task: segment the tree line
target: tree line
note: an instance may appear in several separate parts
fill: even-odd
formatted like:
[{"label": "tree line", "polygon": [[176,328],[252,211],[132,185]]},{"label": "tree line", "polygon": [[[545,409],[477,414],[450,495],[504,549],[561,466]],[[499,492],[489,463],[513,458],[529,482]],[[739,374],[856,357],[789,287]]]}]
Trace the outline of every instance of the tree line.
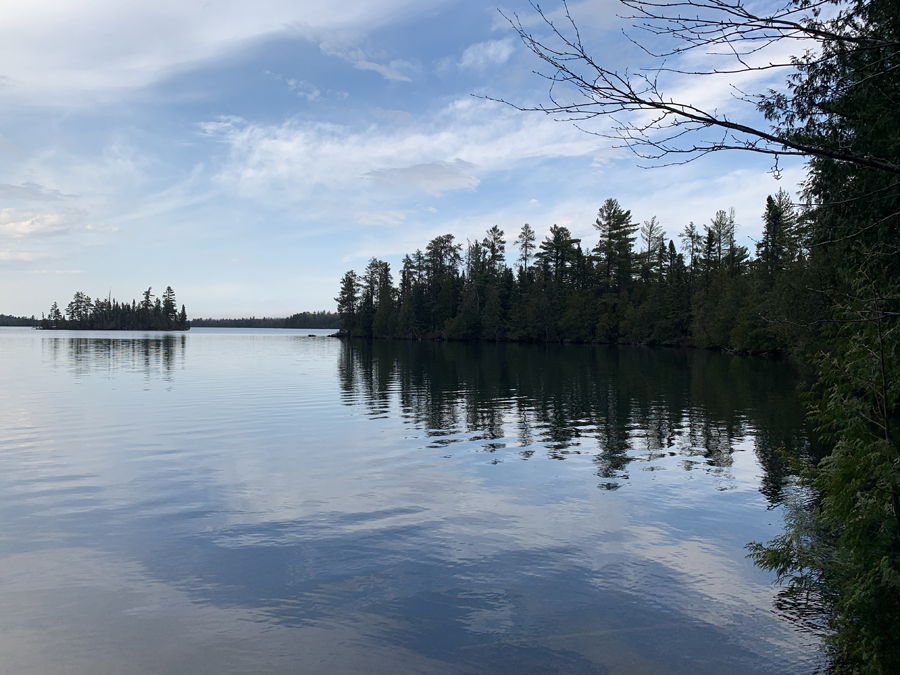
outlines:
[{"label": "tree line", "polygon": [[62,310],[54,300],[47,316],[42,316],[40,327],[44,329],[89,330],[189,330],[191,325],[184,305],[178,310],[175,293],[169,285],[161,298],[153,295],[151,287],[144,291],[141,302],[136,301],[120,303],[112,297],[94,299],[80,291],[75,293],[71,302]]},{"label": "tree line", "polygon": [[193,319],[190,324],[195,327],[250,328],[327,329],[339,329],[339,318],[337,313],[328,311],[316,311],[314,312],[299,312],[285,318],[273,317],[255,317],[231,319]]},{"label": "tree line", "polygon": [[735,210],[720,210],[703,226],[690,223],[671,239],[655,216],[641,225],[616,199],[606,199],[594,220],[596,239],[583,243],[565,227],[554,225],[540,243],[533,228],[525,223],[513,241],[515,261],[507,263],[507,234],[494,225],[481,241],[467,241],[464,248],[451,233],[434,238],[421,250],[403,257],[396,286],[389,263],[373,258],[361,275],[351,270],[343,276],[337,300],[341,331],[350,336],[376,337],[690,345],[754,353],[793,349],[797,335],[780,317],[796,316],[797,290],[810,270],[810,243],[806,219],[783,189],[766,200],[763,216],[763,233],[753,255],[735,239]]},{"label": "tree line", "polygon": [[35,318],[34,316],[29,317],[0,314],[0,326],[9,327],[23,327],[28,326],[32,327],[40,325],[40,320]]}]

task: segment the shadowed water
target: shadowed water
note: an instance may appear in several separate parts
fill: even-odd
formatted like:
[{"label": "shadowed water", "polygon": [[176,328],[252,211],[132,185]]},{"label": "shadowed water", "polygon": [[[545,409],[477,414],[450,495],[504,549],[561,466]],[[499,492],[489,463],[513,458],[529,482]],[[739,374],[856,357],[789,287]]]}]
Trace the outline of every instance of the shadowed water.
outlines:
[{"label": "shadowed water", "polygon": [[808,450],[795,373],[787,363],[690,351],[580,346],[343,342],[316,331],[192,330],[189,334],[75,333],[3,329],[0,340],[0,671],[14,673],[812,673],[816,665],[815,639],[773,613],[772,579],[745,559],[747,541],[769,539],[781,530],[780,500],[792,489],[781,458]]}]

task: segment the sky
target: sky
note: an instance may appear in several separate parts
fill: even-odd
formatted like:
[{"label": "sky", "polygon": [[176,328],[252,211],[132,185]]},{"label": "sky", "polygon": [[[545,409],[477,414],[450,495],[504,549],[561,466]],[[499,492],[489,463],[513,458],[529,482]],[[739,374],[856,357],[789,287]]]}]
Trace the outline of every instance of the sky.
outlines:
[{"label": "sky", "polygon": [[[504,230],[510,246],[522,224],[530,223],[541,239],[553,224],[565,225],[588,246],[598,238],[592,224],[604,199],[615,197],[639,223],[656,216],[671,239],[690,221],[707,224],[718,209],[736,208],[738,239],[751,248],[759,237],[766,196],[782,188],[794,193],[803,177],[802,163],[788,163],[777,180],[771,158],[724,152],[683,166],[649,168],[613,141],[539,113],[522,112],[484,97],[505,99],[525,107],[548,103],[547,83],[533,72],[542,66],[502,16],[516,14],[539,36],[547,33],[527,2],[413,0],[198,0],[31,0],[0,4],[0,313],[41,316],[55,300],[64,306],[76,291],[130,301],[151,286],[157,294],[170,284],[192,317],[283,316],[301,311],[334,310],[340,277],[349,269],[361,271],[372,256],[387,260],[396,271],[403,254],[424,248],[432,237],[451,232],[461,241],[480,239],[493,224]],[[646,57],[623,36],[622,8],[612,0],[588,0],[569,4],[590,53],[620,69],[638,69]],[[741,79],[672,79],[667,90],[741,119],[755,115],[735,98],[733,85],[755,92],[777,85],[770,70]],[[551,0],[543,8],[558,20],[559,5]],[[586,129],[602,133],[604,121]]]}]

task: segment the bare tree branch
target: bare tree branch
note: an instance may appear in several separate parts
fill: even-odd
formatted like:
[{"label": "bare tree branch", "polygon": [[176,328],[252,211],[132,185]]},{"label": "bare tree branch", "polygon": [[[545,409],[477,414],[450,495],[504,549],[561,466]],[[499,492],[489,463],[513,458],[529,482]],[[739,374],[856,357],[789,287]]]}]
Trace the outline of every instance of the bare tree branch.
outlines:
[{"label": "bare tree branch", "polygon": [[[620,72],[604,66],[588,52],[565,0],[561,0],[563,9],[562,29],[536,4],[531,4],[550,32],[547,38],[537,37],[526,29],[517,15],[504,15],[525,45],[549,67],[549,71],[535,73],[549,82],[549,104],[527,107],[499,98],[485,97],[511,106],[517,110],[542,112],[564,121],[580,122],[607,117],[614,123],[609,131],[593,134],[620,141],[640,158],[654,162],[672,157],[671,164],[682,164],[716,151],[739,150],[774,156],[776,163],[781,155],[828,159],[900,176],[900,165],[883,157],[859,153],[847,145],[805,142],[800,135],[740,123],[715,109],[705,109],[667,96],[660,87],[659,76],[664,73],[701,76],[745,73],[780,68],[796,70],[801,57],[793,57],[789,63],[752,64],[748,58],[780,40],[794,40],[800,45],[818,45],[829,42],[860,49],[898,49],[900,43],[878,39],[854,24],[855,19],[841,16],[825,21],[818,19],[823,9],[834,4],[826,0],[788,4],[768,15],[753,14],[738,0],[619,0],[634,13],[626,18],[633,21],[635,27],[654,36],[670,38],[677,44],[668,51],[656,52],[633,40],[647,55],[663,61],[652,68]],[[699,49],[719,50],[706,53],[731,59],[738,65],[727,69],[690,70],[669,66],[665,60]],[[555,94],[559,85],[578,95],[574,102],[565,102]],[[764,96],[749,96],[739,91],[738,100],[761,107]],[[808,64],[828,57],[807,50],[803,63]],[[713,141],[703,138],[704,132],[720,130],[723,134]],[[834,112],[812,110],[810,115],[826,116]]]}]

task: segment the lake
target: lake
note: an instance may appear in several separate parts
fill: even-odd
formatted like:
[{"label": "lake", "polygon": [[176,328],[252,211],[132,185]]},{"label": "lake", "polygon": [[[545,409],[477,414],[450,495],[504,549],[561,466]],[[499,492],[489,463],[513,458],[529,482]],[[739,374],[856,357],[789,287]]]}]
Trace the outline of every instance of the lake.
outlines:
[{"label": "lake", "polygon": [[196,329],[180,334],[0,330],[0,672],[21,674],[272,673],[570,673],[634,674],[812,673],[819,664],[815,637],[777,612],[772,577],[746,559],[746,543],[771,539],[783,529],[783,502],[795,491],[780,451],[807,453],[808,435],[796,389],[799,377],[789,363],[687,350],[597,346],[340,341],[321,331]]}]

